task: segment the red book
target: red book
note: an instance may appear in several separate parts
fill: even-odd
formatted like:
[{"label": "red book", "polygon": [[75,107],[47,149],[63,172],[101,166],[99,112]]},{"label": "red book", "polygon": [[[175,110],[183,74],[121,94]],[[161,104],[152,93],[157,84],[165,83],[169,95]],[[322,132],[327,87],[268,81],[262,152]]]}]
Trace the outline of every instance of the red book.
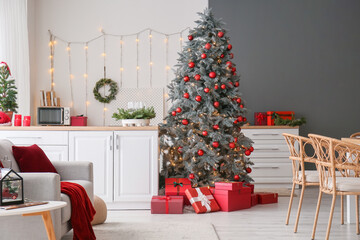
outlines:
[{"label": "red book", "polygon": [[[192,188],[190,179],[184,178],[166,178],[165,181],[165,195],[167,196],[186,196],[185,191],[187,189]],[[190,204],[187,198],[185,197],[185,203],[186,205],[190,205]]]},{"label": "red book", "polygon": [[257,194],[253,194],[255,193],[251,194],[251,206],[254,206],[258,204],[258,198]]},{"label": "red book", "polygon": [[256,193],[258,197],[258,203],[261,204],[277,203],[278,201],[278,193],[272,193],[262,192],[258,192],[260,193]]},{"label": "red book", "polygon": [[151,202],[151,213],[154,214],[182,214],[183,212],[184,200],[184,196],[153,196]]},{"label": "red book", "polygon": [[220,208],[216,201],[211,193],[210,189],[206,187],[202,187],[200,188],[196,188],[186,189],[185,193],[187,197],[192,205],[194,209],[197,214],[200,213],[213,212],[218,211],[221,209]]},{"label": "red book", "polygon": [[216,188],[212,190],[213,195],[220,207],[220,210],[223,211],[228,212],[233,211],[250,208],[251,206],[251,188],[247,187],[243,187],[240,189],[232,191],[226,190],[220,190]]}]

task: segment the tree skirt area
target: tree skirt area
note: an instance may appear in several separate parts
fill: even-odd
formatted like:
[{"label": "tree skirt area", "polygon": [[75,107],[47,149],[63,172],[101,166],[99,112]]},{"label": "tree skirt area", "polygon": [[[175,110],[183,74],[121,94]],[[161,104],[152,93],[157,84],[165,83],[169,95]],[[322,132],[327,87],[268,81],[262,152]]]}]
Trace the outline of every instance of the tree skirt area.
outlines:
[{"label": "tree skirt area", "polygon": [[[111,222],[93,226],[96,237],[99,240],[108,240],[119,239],[138,240],[151,239],[162,240],[166,240],[170,239],[174,240],[181,239],[198,239],[217,240],[219,239],[213,225],[209,223],[179,223],[173,222],[169,223],[159,222],[148,223],[143,222],[135,223]],[[73,235],[71,231],[63,237],[62,240],[72,240]]]}]

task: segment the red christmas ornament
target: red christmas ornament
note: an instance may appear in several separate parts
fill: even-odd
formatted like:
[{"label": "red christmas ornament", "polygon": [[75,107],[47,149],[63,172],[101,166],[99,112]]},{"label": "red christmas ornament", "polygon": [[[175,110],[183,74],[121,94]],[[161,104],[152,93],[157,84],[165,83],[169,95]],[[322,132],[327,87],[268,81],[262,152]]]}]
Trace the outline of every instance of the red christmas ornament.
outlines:
[{"label": "red christmas ornament", "polygon": [[218,32],[217,36],[218,34],[218,37],[222,38],[224,35],[224,33],[222,32]]},{"label": "red christmas ornament", "polygon": [[198,81],[201,79],[201,76],[198,74],[197,73],[194,77],[195,80]]},{"label": "red christmas ornament", "polygon": [[189,62],[188,64],[189,68],[194,68],[195,66],[194,62]]},{"label": "red christmas ornament", "polygon": [[230,55],[230,59],[233,59],[234,55],[233,53],[228,54]]},{"label": "red christmas ornament", "polygon": [[172,115],[175,116],[176,116],[176,112],[174,111],[172,111]]},{"label": "red christmas ornament", "polygon": [[234,124],[237,124],[239,122],[236,120],[235,119]]},{"label": "red christmas ornament", "polygon": [[205,46],[205,47],[208,51],[211,47],[211,44],[210,43],[206,43]]},{"label": "red christmas ornament", "polygon": [[205,88],[204,91],[205,93],[209,93],[210,89],[209,88]]},{"label": "red christmas ornament", "polygon": [[241,98],[238,98],[236,99],[237,103],[241,103]]},{"label": "red christmas ornament", "polygon": [[209,75],[210,78],[215,78],[216,77],[216,73],[214,72],[210,72]]},{"label": "red christmas ornament", "polygon": [[236,67],[232,67],[231,71],[234,72],[236,71]]},{"label": "red christmas ornament", "polygon": [[235,175],[234,178],[235,181],[238,181],[240,179],[239,175]]},{"label": "red christmas ornament", "polygon": [[219,87],[218,86],[218,85],[215,85],[214,89],[215,88],[216,91]]},{"label": "red christmas ornament", "polygon": [[198,153],[199,156],[202,156],[204,153],[204,151],[200,149],[199,149],[197,153]]},{"label": "red christmas ornament", "polygon": [[246,156],[248,156],[252,153],[251,152],[250,150],[246,150],[245,153]]},{"label": "red christmas ornament", "polygon": [[189,175],[189,179],[194,179],[195,177],[193,173],[190,173]]},{"label": "red christmas ornament", "polygon": [[188,82],[190,80],[189,76],[186,76],[182,79],[186,82]]},{"label": "red christmas ornament", "polygon": [[182,111],[183,110],[179,107],[175,109],[177,110],[176,111],[177,113],[181,113]]},{"label": "red christmas ornament", "polygon": [[222,84],[221,87],[221,89],[226,89],[226,85],[224,84]]},{"label": "red christmas ornament", "polygon": [[236,136],[234,139],[235,144],[237,142],[238,138]]},{"label": "red christmas ornament", "polygon": [[230,44],[228,44],[227,49],[230,50],[232,49],[232,45]]},{"label": "red christmas ornament", "polygon": [[236,72],[233,72],[234,77],[236,74]]},{"label": "red christmas ornament", "polygon": [[240,122],[244,121],[243,120],[242,116],[240,116],[236,119]]},{"label": "red christmas ornament", "polygon": [[204,53],[202,55],[201,53],[201,58],[204,59],[208,56]]},{"label": "red christmas ornament", "polygon": [[217,124],[213,126],[214,131],[215,130],[218,130],[219,128],[219,124],[218,126]]},{"label": "red christmas ornament", "polygon": [[198,95],[198,96],[195,97],[195,100],[199,102],[202,100],[202,97]]},{"label": "red christmas ornament", "polygon": [[240,108],[244,108],[244,104],[243,106],[241,103]]},{"label": "red christmas ornament", "polygon": [[224,54],[222,54],[221,53],[220,58],[224,58]]},{"label": "red christmas ornament", "polygon": [[229,145],[229,146],[231,149],[235,148],[235,143],[234,142],[230,142]]},{"label": "red christmas ornament", "polygon": [[248,149],[252,152],[255,150],[253,149],[255,148],[251,147]]},{"label": "red christmas ornament", "polygon": [[189,97],[189,93],[184,93],[183,97],[188,99]]},{"label": "red christmas ornament", "polygon": [[247,169],[246,167],[246,172],[249,173],[253,172],[252,171],[252,169],[248,167]]},{"label": "red christmas ornament", "polygon": [[218,108],[219,106],[219,102],[217,101],[215,101],[213,105],[214,105],[214,107]]},{"label": "red christmas ornament", "polygon": [[188,124],[188,120],[187,119],[183,119],[182,122],[183,125],[187,125]]},{"label": "red christmas ornament", "polygon": [[193,40],[193,36],[191,35],[189,35],[188,38],[188,40],[191,40],[189,41]]},{"label": "red christmas ornament", "polygon": [[243,118],[243,122],[246,122],[247,120],[247,118]]},{"label": "red christmas ornament", "polygon": [[183,148],[184,147],[179,146],[181,147],[178,147],[178,152],[181,153]]},{"label": "red christmas ornament", "polygon": [[231,85],[233,85],[233,82],[227,82]]},{"label": "red christmas ornament", "polygon": [[208,132],[207,131],[203,131],[202,134],[203,136],[207,136],[208,134]]},{"label": "red christmas ornament", "polygon": [[232,62],[231,61],[227,61],[226,64],[230,69],[232,66]]},{"label": "red christmas ornament", "polygon": [[239,86],[239,82],[235,82],[235,87],[238,87]]},{"label": "red christmas ornament", "polygon": [[212,144],[213,147],[215,148],[219,147],[219,143],[216,141],[215,140]]}]

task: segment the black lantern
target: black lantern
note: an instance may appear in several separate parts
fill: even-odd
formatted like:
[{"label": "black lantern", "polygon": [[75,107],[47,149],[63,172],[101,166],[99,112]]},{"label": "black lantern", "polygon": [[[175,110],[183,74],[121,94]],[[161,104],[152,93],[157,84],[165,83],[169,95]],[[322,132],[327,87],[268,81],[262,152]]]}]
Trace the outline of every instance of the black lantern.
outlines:
[{"label": "black lantern", "polygon": [[20,204],[24,203],[23,184],[23,178],[19,175],[13,170],[9,168],[1,168],[0,185],[0,205],[3,206],[16,204]]}]

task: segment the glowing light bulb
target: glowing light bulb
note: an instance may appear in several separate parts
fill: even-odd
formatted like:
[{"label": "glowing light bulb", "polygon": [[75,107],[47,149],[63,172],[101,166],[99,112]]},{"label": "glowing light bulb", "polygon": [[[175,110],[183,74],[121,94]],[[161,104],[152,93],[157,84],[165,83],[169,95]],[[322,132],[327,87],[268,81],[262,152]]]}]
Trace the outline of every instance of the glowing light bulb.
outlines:
[{"label": "glowing light bulb", "polygon": [[136,40],[136,42],[139,42],[140,41],[137,37]]},{"label": "glowing light bulb", "polygon": [[74,79],[74,75],[72,74],[70,74],[70,79]]},{"label": "glowing light bulb", "polygon": [[49,59],[52,59],[54,57],[51,55],[50,54]]},{"label": "glowing light bulb", "polygon": [[151,65],[153,65],[153,62],[148,63]]},{"label": "glowing light bulb", "polygon": [[106,53],[102,53],[102,57],[105,57],[106,55]]},{"label": "glowing light bulb", "polygon": [[166,44],[168,42],[168,38],[165,38],[164,41]]},{"label": "glowing light bulb", "polygon": [[149,38],[152,38],[152,35],[150,33]]},{"label": "glowing light bulb", "polygon": [[86,101],[86,105],[90,105],[90,102],[88,101]]},{"label": "glowing light bulb", "polygon": [[169,70],[170,68],[171,67],[167,65],[166,68],[166,70]]},{"label": "glowing light bulb", "polygon": [[85,46],[84,49],[87,50],[88,48],[88,46]]},{"label": "glowing light bulb", "polygon": [[184,39],[181,37],[178,39],[181,41]]},{"label": "glowing light bulb", "polygon": [[102,109],[105,111],[107,111],[107,108]]},{"label": "glowing light bulb", "polygon": [[57,44],[57,41],[55,40],[54,39],[53,44]]},{"label": "glowing light bulb", "polygon": [[88,76],[89,75],[85,73],[84,75],[83,73],[84,78],[87,78]]},{"label": "glowing light bulb", "polygon": [[124,41],[120,40],[120,43],[121,45],[124,44]]},{"label": "glowing light bulb", "polygon": [[54,82],[50,85],[55,86],[55,83]]},{"label": "glowing light bulb", "polygon": [[136,69],[139,70],[141,68],[138,66],[136,66]]},{"label": "glowing light bulb", "polygon": [[50,40],[49,45],[50,46],[54,45],[53,44]]},{"label": "glowing light bulb", "polygon": [[66,51],[70,51],[71,49],[72,48],[68,47],[67,46]]},{"label": "glowing light bulb", "polygon": [[124,71],[124,68],[120,68],[120,71]]}]

